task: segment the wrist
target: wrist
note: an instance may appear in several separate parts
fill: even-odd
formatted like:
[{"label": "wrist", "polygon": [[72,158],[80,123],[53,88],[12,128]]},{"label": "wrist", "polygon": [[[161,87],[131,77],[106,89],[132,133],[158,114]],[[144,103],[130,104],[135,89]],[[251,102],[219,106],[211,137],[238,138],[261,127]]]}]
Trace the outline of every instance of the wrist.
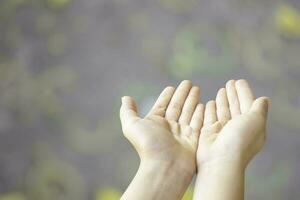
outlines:
[{"label": "wrist", "polygon": [[246,167],[245,166],[242,161],[238,160],[212,160],[214,161],[206,162],[199,166],[199,174],[218,174],[219,172],[223,174],[229,174],[227,175],[234,174],[232,175],[238,174],[243,175],[245,172]]},{"label": "wrist", "polygon": [[[194,174],[184,170],[178,166],[177,162],[168,160],[163,161],[155,160],[145,160],[145,159],[141,161],[137,174],[134,179],[131,183],[127,190],[123,195],[121,199],[123,200],[132,199],[143,199],[147,200],[156,199],[181,199],[183,195],[190,183]],[[135,188],[134,191],[130,188]],[[136,189],[139,188],[138,193]],[[173,192],[167,192],[171,190]]]},{"label": "wrist", "polygon": [[194,160],[192,164],[191,162],[183,159],[175,158],[166,158],[164,159],[141,159],[139,170],[144,171],[146,171],[150,173],[153,171],[157,175],[173,177],[173,176],[178,178],[179,174],[183,180],[191,180],[195,173],[196,164]]},{"label": "wrist", "polygon": [[239,200],[243,199],[244,190],[245,168],[243,164],[242,164],[240,160],[227,160],[215,159],[209,162],[202,163],[202,165],[198,166],[198,171],[194,195],[194,199],[213,199],[217,200],[230,199]]},{"label": "wrist", "polygon": [[243,180],[240,182],[243,182],[245,175],[245,169],[246,169],[243,163],[240,159],[236,160],[230,159],[214,159],[209,162],[203,163],[199,166],[198,167],[197,182],[205,182],[203,183],[215,185],[213,184],[218,183],[221,185],[225,185],[233,180]]},{"label": "wrist", "polygon": [[238,154],[234,155],[229,155],[231,156],[226,155],[218,156],[214,155],[204,160],[198,160],[197,166],[203,168],[212,168],[214,169],[223,168],[223,166],[227,166],[233,168],[237,168],[243,170],[245,170],[248,164],[248,162],[246,162],[242,155]]},{"label": "wrist", "polygon": [[198,165],[198,168],[197,179],[201,180],[205,180],[209,178],[210,180],[219,179],[224,179],[222,180],[231,179],[235,179],[235,177],[244,177],[245,175],[245,171],[246,167],[244,164],[243,160],[238,158],[232,159],[234,158],[227,158],[224,157],[220,158],[216,158],[202,163]]}]

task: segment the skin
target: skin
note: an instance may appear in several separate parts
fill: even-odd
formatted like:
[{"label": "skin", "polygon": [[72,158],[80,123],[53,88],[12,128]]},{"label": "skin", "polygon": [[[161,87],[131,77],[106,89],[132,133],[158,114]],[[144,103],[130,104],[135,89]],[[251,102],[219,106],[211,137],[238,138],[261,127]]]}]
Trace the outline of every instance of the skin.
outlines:
[{"label": "skin", "polygon": [[121,198],[123,200],[146,200],[173,199],[171,200],[181,199],[185,191],[189,185],[196,170],[196,154],[199,136],[202,125],[204,110],[204,106],[199,104],[200,90],[198,87],[193,87],[191,81],[183,81],[176,90],[172,87],[167,87],[161,94],[154,105],[145,118],[139,117],[136,104],[133,98],[127,96],[122,98],[122,104],[120,112],[120,116],[124,135],[132,144],[136,150],[140,158],[140,165],[136,175]]},{"label": "skin", "polygon": [[[183,81],[176,90],[172,87],[167,87],[162,93],[153,107],[145,118],[139,118],[135,101],[130,97],[123,97],[120,114],[123,132],[125,136],[134,146],[140,157],[140,165],[136,175],[121,198],[133,200],[138,199],[148,200],[157,199],[181,199],[197,168],[198,170],[194,195],[194,199],[213,200],[240,200],[244,198],[244,190],[245,170],[249,162],[259,151],[265,143],[267,114],[268,108],[268,98],[262,97],[255,99],[248,83],[244,80],[232,81],[227,82],[226,87],[219,90],[215,101],[208,101],[204,112],[204,105],[198,103],[200,92],[199,88],[193,87],[190,81]],[[200,129],[201,133],[199,138]]]},{"label": "skin", "polygon": [[247,81],[243,80],[234,81],[234,79],[227,82],[226,87],[219,90],[215,101],[209,101],[206,105],[204,119],[204,123],[199,140],[197,154],[197,160],[198,172],[194,195],[194,200],[240,200],[244,199],[244,190],[245,170],[248,164],[251,160],[261,149],[265,143],[266,133],[266,126],[268,107],[268,98],[262,97],[255,99]]}]

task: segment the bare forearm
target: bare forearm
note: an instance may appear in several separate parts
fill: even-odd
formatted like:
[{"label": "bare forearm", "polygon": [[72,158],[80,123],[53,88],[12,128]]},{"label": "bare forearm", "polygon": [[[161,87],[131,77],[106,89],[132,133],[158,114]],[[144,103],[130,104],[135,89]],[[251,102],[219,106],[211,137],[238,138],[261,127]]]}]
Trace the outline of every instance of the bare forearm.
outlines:
[{"label": "bare forearm", "polygon": [[174,162],[148,162],[144,161],[146,162],[141,162],[139,169],[136,175],[131,183],[123,195],[121,200],[141,200],[139,199],[148,200],[160,200],[173,199],[171,200],[181,199],[185,191],[189,185],[192,179],[193,173],[188,172],[182,169]]},{"label": "bare forearm", "polygon": [[204,166],[200,166],[196,182],[195,190],[194,195],[194,200],[244,200],[244,183],[245,171],[244,166],[240,164],[235,162],[228,162],[224,163],[220,162],[210,163]]}]

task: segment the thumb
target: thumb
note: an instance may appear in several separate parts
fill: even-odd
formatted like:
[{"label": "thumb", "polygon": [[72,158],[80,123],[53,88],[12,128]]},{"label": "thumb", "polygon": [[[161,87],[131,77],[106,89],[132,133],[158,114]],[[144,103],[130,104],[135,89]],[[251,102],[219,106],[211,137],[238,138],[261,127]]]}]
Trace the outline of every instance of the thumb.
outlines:
[{"label": "thumb", "polygon": [[255,111],[260,113],[261,114],[263,115],[261,116],[267,117],[268,112],[268,108],[269,104],[270,101],[268,97],[259,97],[261,98],[257,98],[253,103],[251,107],[251,111]]},{"label": "thumb", "polygon": [[129,123],[131,123],[139,119],[137,111],[137,108],[135,100],[131,97],[127,96],[123,96],[125,97],[122,97],[122,105],[120,111],[120,117],[122,125],[123,126]]}]

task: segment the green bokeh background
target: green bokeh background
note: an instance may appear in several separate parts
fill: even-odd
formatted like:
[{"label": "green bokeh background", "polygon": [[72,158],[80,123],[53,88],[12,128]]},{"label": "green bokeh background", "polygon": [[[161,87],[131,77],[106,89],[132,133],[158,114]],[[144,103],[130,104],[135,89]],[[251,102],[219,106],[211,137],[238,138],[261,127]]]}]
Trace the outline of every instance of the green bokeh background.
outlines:
[{"label": "green bokeh background", "polygon": [[[117,200],[136,172],[138,165],[138,158],[132,147],[122,136],[118,115],[121,95],[132,95],[138,100],[140,113],[145,114],[161,90],[168,85],[176,85],[181,79],[190,79],[202,88],[203,102],[215,97],[218,88],[223,87],[227,80],[242,78],[249,80],[257,96],[264,95],[271,97],[270,119],[267,144],[263,151],[255,158],[247,170],[246,199],[280,200],[284,199],[299,200],[300,170],[300,2],[295,0],[91,0],[0,0],[0,200]],[[191,200],[193,183],[183,199]]]}]

